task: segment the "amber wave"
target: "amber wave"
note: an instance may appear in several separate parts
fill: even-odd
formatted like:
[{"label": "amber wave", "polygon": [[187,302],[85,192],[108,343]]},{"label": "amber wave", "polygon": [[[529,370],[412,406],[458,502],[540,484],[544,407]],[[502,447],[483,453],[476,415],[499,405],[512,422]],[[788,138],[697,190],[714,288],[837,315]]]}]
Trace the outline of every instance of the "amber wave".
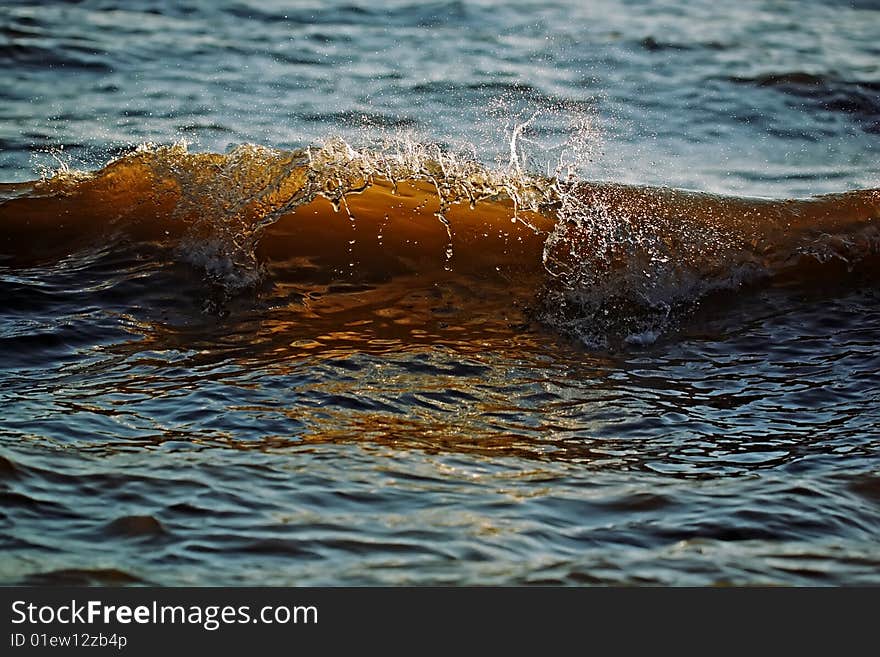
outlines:
[{"label": "amber wave", "polygon": [[804,199],[738,198],[682,190],[579,181],[569,176],[541,177],[521,171],[515,162],[495,170],[432,145],[399,142],[361,151],[337,139],[319,148],[286,151],[245,144],[225,154],[188,152],[184,145],[142,147],[91,173],[63,169],[39,181],[0,185],[0,256],[5,267],[25,267],[53,262],[82,249],[118,241],[155,244],[175,251],[181,259],[203,270],[207,280],[232,293],[264,281],[294,281],[309,277],[326,281],[454,278],[464,286],[508,285],[513,297],[534,298],[537,317],[546,323],[582,334],[609,323],[596,320],[614,316],[616,329],[632,334],[658,329],[667,315],[719,288],[734,288],[756,280],[846,275],[855,268],[875,267],[880,247],[880,190],[861,190]]}]

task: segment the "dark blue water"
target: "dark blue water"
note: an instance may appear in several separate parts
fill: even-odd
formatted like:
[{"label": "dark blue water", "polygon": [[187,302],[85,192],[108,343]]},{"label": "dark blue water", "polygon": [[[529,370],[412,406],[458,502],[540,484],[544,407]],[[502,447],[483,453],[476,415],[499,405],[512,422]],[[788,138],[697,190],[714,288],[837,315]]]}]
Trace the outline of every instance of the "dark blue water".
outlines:
[{"label": "dark blue water", "polygon": [[[520,291],[509,295],[498,280],[414,276],[316,269],[272,270],[256,285],[224,290],[176,246],[97,233],[60,255],[37,257],[40,233],[25,245],[6,222],[0,229],[0,581],[7,583],[147,583],[163,585],[434,584],[748,584],[827,585],[880,583],[880,302],[876,263],[838,262],[808,275],[749,280],[677,307],[651,338],[598,345],[560,324]],[[880,187],[880,4],[871,2],[606,2],[65,2],[5,2],[0,12],[0,183],[28,181],[61,169],[93,171],[145,142],[168,145],[186,139],[191,152],[231,153],[245,142],[286,150],[321,144],[337,135],[356,146],[392,137],[466,154],[490,168],[511,166],[510,134],[531,118],[518,143],[522,169],[551,175],[562,162],[583,179],[678,187],[744,196],[795,197]],[[186,189],[195,208],[223,186]],[[49,216],[44,242],[73,218]],[[94,207],[95,223],[123,212]],[[501,273],[514,289],[521,282],[513,269]],[[249,174],[227,184],[233,195]]]}]

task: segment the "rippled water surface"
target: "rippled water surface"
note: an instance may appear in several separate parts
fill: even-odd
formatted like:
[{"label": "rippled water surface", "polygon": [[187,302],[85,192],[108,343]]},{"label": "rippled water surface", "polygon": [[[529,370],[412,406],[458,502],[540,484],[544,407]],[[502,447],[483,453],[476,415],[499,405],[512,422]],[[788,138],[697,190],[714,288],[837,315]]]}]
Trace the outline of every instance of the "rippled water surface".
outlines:
[{"label": "rippled water surface", "polygon": [[[609,196],[588,197],[606,212],[579,218],[562,244],[602,243],[602,249],[568,248],[582,268],[545,271],[540,241],[560,231],[506,220],[505,193],[522,205],[530,189],[523,171],[607,181],[776,199],[880,188],[880,5],[872,2],[387,2],[137,2],[6,2],[0,15],[0,583],[200,585],[495,584],[880,584],[880,240],[880,194],[832,205],[801,241],[773,241],[774,229],[748,233],[749,258],[729,255],[741,246],[726,234],[737,221],[762,222],[760,201],[747,197],[722,220],[701,205],[675,215],[705,218],[678,234],[661,210],[608,211]],[[424,153],[416,180],[433,182],[440,221],[418,188],[335,196],[325,183],[348,166],[358,174],[338,186],[352,191],[365,164],[355,148],[389,138]],[[499,193],[447,216],[441,199],[499,169],[507,175]],[[309,157],[321,198],[291,204],[293,180]],[[185,139],[205,158],[141,147],[142,142],[170,145]],[[565,195],[546,205],[565,220]],[[472,161],[465,175],[447,168]]]}]

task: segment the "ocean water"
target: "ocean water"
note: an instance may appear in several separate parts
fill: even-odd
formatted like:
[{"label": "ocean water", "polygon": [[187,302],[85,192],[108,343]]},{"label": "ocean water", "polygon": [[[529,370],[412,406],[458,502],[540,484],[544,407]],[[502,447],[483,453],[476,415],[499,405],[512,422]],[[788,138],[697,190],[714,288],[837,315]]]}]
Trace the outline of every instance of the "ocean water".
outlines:
[{"label": "ocean water", "polygon": [[300,585],[459,584],[880,585],[880,2],[626,2],[19,2],[0,8],[0,584]]}]

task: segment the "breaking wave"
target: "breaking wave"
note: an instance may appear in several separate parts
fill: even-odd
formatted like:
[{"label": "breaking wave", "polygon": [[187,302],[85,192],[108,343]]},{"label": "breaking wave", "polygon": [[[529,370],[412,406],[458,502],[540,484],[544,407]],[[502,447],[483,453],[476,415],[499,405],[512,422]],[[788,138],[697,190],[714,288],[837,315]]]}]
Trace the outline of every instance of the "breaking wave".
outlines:
[{"label": "breaking wave", "polygon": [[855,268],[876,267],[880,248],[880,190],[863,190],[796,200],[727,197],[698,192],[583,181],[564,160],[548,177],[527,171],[517,142],[520,126],[512,131],[509,163],[490,168],[471,150],[452,151],[433,144],[395,138],[358,149],[340,139],[300,150],[280,150],[246,143],[222,154],[189,152],[185,144],[141,146],[91,173],[64,168],[31,183],[0,185],[0,263],[8,269],[50,264],[80,250],[121,243],[158,245],[201,272],[222,303],[247,289],[308,279],[329,283],[371,283],[406,277],[422,282],[456,279],[463,289],[479,290],[480,286],[509,286],[511,301],[522,300],[536,320],[593,345],[652,342],[709,293],[760,282],[849,275]]}]

